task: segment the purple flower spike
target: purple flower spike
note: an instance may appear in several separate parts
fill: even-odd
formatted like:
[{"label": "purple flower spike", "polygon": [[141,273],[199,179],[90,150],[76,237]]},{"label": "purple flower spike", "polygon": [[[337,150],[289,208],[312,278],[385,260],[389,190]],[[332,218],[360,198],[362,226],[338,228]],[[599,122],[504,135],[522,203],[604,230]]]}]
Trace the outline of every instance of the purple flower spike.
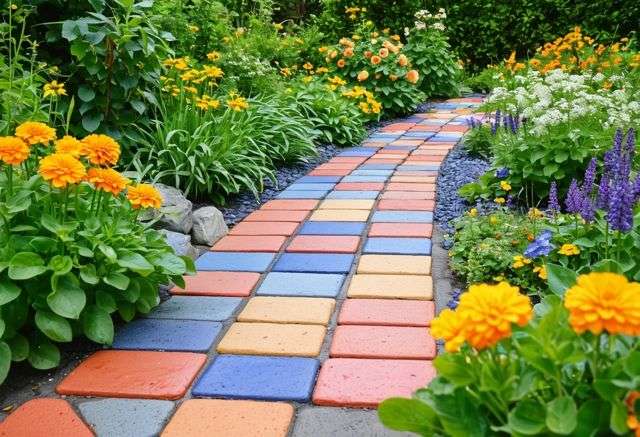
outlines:
[{"label": "purple flower spike", "polygon": [[582,193],[578,186],[577,180],[573,179],[572,181],[565,200],[565,205],[568,212],[573,214],[580,212],[582,205]]},{"label": "purple flower spike", "polygon": [[596,175],[596,171],[597,163],[596,158],[592,158],[585,172],[582,188],[583,188],[583,192],[585,196],[590,196],[595,182]]},{"label": "purple flower spike", "polygon": [[609,203],[610,183],[607,175],[602,175],[599,183],[597,196],[596,207],[600,209],[606,210]]},{"label": "purple flower spike", "polygon": [[623,232],[627,232],[631,230],[633,225],[633,195],[630,184],[626,181],[621,181],[612,188],[609,203],[609,210],[607,216],[607,220],[612,230],[617,230]]},{"label": "purple flower spike", "polygon": [[640,199],[640,172],[636,177],[636,178],[633,185],[633,190],[634,202],[638,202]]},{"label": "purple flower spike", "polygon": [[633,128],[629,128],[627,134],[626,148],[626,152],[630,155],[632,161],[632,158],[635,152],[636,141],[635,140],[635,131]]},{"label": "purple flower spike", "polygon": [[495,116],[495,121],[492,125],[491,132],[494,136],[496,134],[497,130],[500,126],[501,117],[501,113],[500,110],[497,110]]},{"label": "purple flower spike", "polygon": [[551,184],[549,194],[548,210],[554,214],[559,213],[561,208],[558,199],[557,184],[554,180]]},{"label": "purple flower spike", "polygon": [[590,223],[594,220],[595,216],[595,207],[593,201],[589,196],[585,195],[582,201],[580,212],[581,217],[586,221],[584,222]]}]

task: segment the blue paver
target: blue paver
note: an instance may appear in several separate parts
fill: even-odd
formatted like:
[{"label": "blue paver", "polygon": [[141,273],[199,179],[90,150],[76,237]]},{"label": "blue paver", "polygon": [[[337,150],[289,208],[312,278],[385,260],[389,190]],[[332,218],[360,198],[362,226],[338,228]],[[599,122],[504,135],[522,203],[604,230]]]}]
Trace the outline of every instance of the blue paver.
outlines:
[{"label": "blue paver", "polygon": [[219,321],[223,321],[231,317],[236,309],[242,303],[242,298],[230,297],[211,297],[189,296],[173,296],[172,298],[164,302],[147,315],[147,318],[162,319],[196,320]]},{"label": "blue paver", "polygon": [[264,272],[268,267],[276,255],[272,253],[267,253],[219,252],[207,252],[197,259],[195,265],[198,271],[237,271]]},{"label": "blue paver", "polygon": [[316,191],[294,191],[284,190],[278,194],[276,198],[281,199],[320,199],[324,197],[330,190]]},{"label": "blue paver", "polygon": [[366,227],[366,223],[358,222],[323,221],[306,221],[298,233],[302,235],[361,235],[364,231]]},{"label": "blue paver", "polygon": [[192,391],[193,396],[222,398],[291,401],[305,402],[310,399],[319,365],[317,360],[309,358],[285,357],[249,356],[221,355],[210,365],[196,383]]},{"label": "blue paver", "polygon": [[[435,135],[436,133],[437,132],[423,131],[409,131],[411,132],[406,132],[401,139],[427,139]],[[409,138],[404,138],[404,137],[408,137]]]},{"label": "blue paver", "polygon": [[339,274],[297,273],[271,272],[266,277],[255,294],[259,295],[286,296],[319,297],[336,297],[339,293],[346,276]]},{"label": "blue paver", "polygon": [[194,320],[150,319],[139,319],[129,323],[120,329],[116,334],[113,344],[113,349],[140,350],[157,350],[206,352],[211,348],[222,327],[221,323],[217,322]]},{"label": "blue paver", "polygon": [[302,183],[338,183],[342,176],[311,176],[307,175],[309,176],[304,176],[295,181],[297,184]]},{"label": "blue paver", "polygon": [[456,142],[461,139],[459,137],[444,136],[436,135],[427,140],[427,142]]},{"label": "blue paver", "polygon": [[327,191],[333,189],[336,185],[333,183],[295,183],[286,188],[286,191]]},{"label": "blue paver", "polygon": [[441,126],[447,124],[447,120],[440,119],[436,119],[430,118],[432,119],[425,119],[419,123],[418,124],[422,125],[426,125]]},{"label": "blue paver", "polygon": [[388,178],[390,176],[345,176],[342,181],[345,182],[385,182]]},{"label": "blue paver", "polygon": [[393,173],[393,169],[362,169],[358,168],[360,169],[355,170],[350,173],[350,176],[389,176]]},{"label": "blue paver", "polygon": [[348,273],[353,263],[354,256],[346,254],[308,254],[284,253],[273,267],[273,271],[288,272],[332,273]]},{"label": "blue paver", "polygon": [[345,190],[343,191],[333,191],[329,193],[326,197],[326,199],[375,199],[379,196],[379,191],[357,191]]},{"label": "blue paver", "polygon": [[415,149],[419,146],[413,145],[388,145],[384,147],[383,146],[383,150],[397,150],[410,151]]},{"label": "blue paver", "polygon": [[432,212],[418,211],[375,211],[372,220],[374,222],[387,222],[396,223],[394,222],[402,223],[406,222],[421,223],[432,223],[433,217]]},{"label": "blue paver", "polygon": [[388,238],[384,237],[380,238],[376,237],[374,238],[370,238],[366,241],[363,252],[366,253],[393,254],[406,254],[427,255],[431,255],[431,240],[424,238]]},{"label": "blue paver", "polygon": [[398,164],[364,164],[359,167],[358,166],[358,170],[392,170],[396,168]]}]

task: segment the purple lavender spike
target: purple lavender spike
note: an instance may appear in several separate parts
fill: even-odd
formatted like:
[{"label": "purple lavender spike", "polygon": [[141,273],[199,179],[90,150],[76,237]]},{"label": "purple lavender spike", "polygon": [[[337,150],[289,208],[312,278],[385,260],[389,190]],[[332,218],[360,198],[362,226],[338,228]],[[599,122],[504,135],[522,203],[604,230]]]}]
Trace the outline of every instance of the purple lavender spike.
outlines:
[{"label": "purple lavender spike", "polygon": [[628,181],[621,180],[613,186],[609,201],[609,209],[606,217],[611,229],[623,232],[627,232],[631,230],[633,226],[633,206],[634,200],[631,186]]},{"label": "purple lavender spike", "polygon": [[596,203],[596,208],[606,210],[608,206],[609,202],[610,185],[609,178],[604,173],[601,177],[598,188],[597,198]]},{"label": "purple lavender spike", "polygon": [[557,184],[554,180],[551,184],[549,194],[548,210],[553,213],[559,213],[560,211],[560,205],[558,199]]},{"label": "purple lavender spike", "polygon": [[586,169],[582,186],[584,196],[590,196],[595,182],[597,161],[596,158],[592,158],[588,165]]},{"label": "purple lavender spike", "polygon": [[585,195],[583,196],[580,212],[581,217],[586,221],[584,222],[590,223],[594,220],[595,216],[595,208],[592,200],[589,196]]},{"label": "purple lavender spike", "polygon": [[499,109],[496,112],[495,117],[495,121],[492,125],[491,132],[494,136],[496,134],[497,130],[500,126],[501,116],[501,112]]},{"label": "purple lavender spike", "polygon": [[580,189],[579,189],[577,181],[574,178],[572,181],[565,200],[565,205],[568,213],[577,213],[580,211],[582,203],[582,194]]}]

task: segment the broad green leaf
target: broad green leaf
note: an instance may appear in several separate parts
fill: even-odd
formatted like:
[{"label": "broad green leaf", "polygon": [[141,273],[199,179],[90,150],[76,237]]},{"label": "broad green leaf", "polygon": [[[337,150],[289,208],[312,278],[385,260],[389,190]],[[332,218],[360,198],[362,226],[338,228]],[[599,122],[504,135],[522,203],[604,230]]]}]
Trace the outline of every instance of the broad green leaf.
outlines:
[{"label": "broad green leaf", "polygon": [[547,404],[546,415],[546,426],[554,433],[562,435],[567,435],[574,431],[577,425],[577,407],[572,397],[564,396],[555,399]]},{"label": "broad green leaf", "polygon": [[137,253],[129,251],[123,251],[118,254],[118,264],[122,267],[127,268],[143,276],[145,276],[151,273],[155,270],[154,266],[141,255]]},{"label": "broad green leaf", "polygon": [[21,291],[20,287],[11,280],[3,276],[0,280],[0,306],[12,301],[20,295]]},{"label": "broad green leaf", "polygon": [[92,264],[81,266],[79,270],[79,275],[82,280],[88,284],[95,285],[99,283],[99,279],[96,272],[95,266]]},{"label": "broad green leaf", "polygon": [[73,260],[69,256],[55,255],[49,262],[48,268],[54,271],[54,275],[63,275],[69,273],[73,267]]},{"label": "broad green leaf", "polygon": [[475,378],[471,372],[462,354],[452,354],[447,353],[440,355],[433,361],[439,375],[444,377],[453,384],[458,387],[463,387],[473,382]]},{"label": "broad green leaf", "polygon": [[47,302],[52,311],[63,317],[73,319],[78,319],[86,303],[86,296],[84,290],[79,287],[79,283],[77,279],[71,272],[67,274],[59,276],[54,276],[50,279],[53,291],[47,296]]},{"label": "broad green leaf", "polygon": [[9,270],[9,277],[14,280],[27,280],[39,275],[47,271],[44,261],[38,254],[31,252],[20,252],[13,256],[10,261]]},{"label": "broad green leaf", "polygon": [[437,416],[431,407],[424,403],[416,399],[409,399],[396,397],[387,399],[380,404],[378,408],[378,415],[382,423],[388,428],[399,431],[408,431],[423,435],[429,435],[433,433],[433,428],[432,424],[437,423]]},{"label": "broad green leaf", "polygon": [[9,346],[11,350],[12,356],[12,360],[17,362],[24,361],[29,355],[29,342],[26,337],[22,336],[21,334],[17,334],[10,339],[5,340]]},{"label": "broad green leaf", "polygon": [[640,351],[637,350],[630,353],[624,361],[624,369],[630,376],[635,377],[640,377]]},{"label": "broad green leaf", "polygon": [[103,281],[107,284],[112,286],[120,290],[125,290],[129,287],[130,280],[128,277],[120,273],[113,272],[103,278]]},{"label": "broad green leaf", "polygon": [[4,341],[0,341],[0,384],[5,380],[10,370],[12,353],[10,348]]},{"label": "broad green leaf", "polygon": [[68,321],[64,318],[54,313],[47,311],[37,310],[35,316],[35,322],[37,327],[49,338],[57,342],[68,342],[72,340],[72,328]]},{"label": "broad green leaf", "polygon": [[560,265],[548,263],[546,265],[548,280],[547,280],[549,288],[552,292],[559,296],[563,296],[567,289],[574,285],[577,280],[577,275],[574,271]]},{"label": "broad green leaf", "polygon": [[58,366],[60,359],[60,352],[56,345],[47,339],[45,338],[39,338],[31,343],[28,360],[33,367],[40,370],[46,370]]},{"label": "broad green leaf", "polygon": [[508,419],[508,424],[511,430],[520,434],[527,435],[535,435],[541,433],[545,428],[545,423],[546,417],[545,408],[537,402],[530,400],[526,400],[518,402],[515,408],[509,412]]},{"label": "broad green leaf", "polygon": [[109,345],[113,342],[114,330],[113,322],[109,313],[93,305],[87,308],[83,315],[83,333],[90,339],[101,344]]},{"label": "broad green leaf", "polygon": [[95,91],[87,85],[85,84],[79,86],[78,91],[78,95],[81,101],[85,102],[89,102],[93,100],[95,97]]}]

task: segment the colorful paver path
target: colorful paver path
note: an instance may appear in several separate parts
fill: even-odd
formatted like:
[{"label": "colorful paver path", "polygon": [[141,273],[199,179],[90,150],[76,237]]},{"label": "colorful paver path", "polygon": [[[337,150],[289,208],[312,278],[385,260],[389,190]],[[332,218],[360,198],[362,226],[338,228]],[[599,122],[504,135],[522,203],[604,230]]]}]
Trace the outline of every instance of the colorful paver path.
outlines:
[{"label": "colorful paver path", "polygon": [[173,289],[174,296],[146,317],[128,324],[117,333],[113,348],[92,354],[59,383],[56,390],[65,399],[38,399],[26,402],[0,424],[0,436],[152,436],[296,437],[327,436],[398,436],[382,427],[373,408],[389,396],[409,396],[433,377],[436,346],[428,328],[435,311],[431,273],[431,240],[436,178],[441,162],[467,129],[465,118],[481,99],[463,98],[436,104],[431,112],[415,115],[380,129],[359,147],[348,149],[291,185],[236,226],[197,261],[198,275],[186,279],[186,289]]}]

